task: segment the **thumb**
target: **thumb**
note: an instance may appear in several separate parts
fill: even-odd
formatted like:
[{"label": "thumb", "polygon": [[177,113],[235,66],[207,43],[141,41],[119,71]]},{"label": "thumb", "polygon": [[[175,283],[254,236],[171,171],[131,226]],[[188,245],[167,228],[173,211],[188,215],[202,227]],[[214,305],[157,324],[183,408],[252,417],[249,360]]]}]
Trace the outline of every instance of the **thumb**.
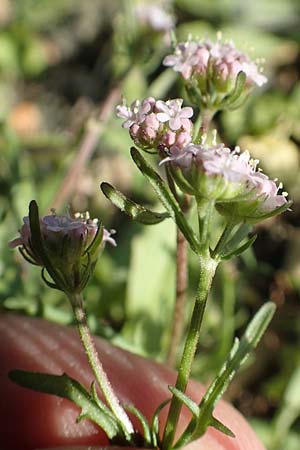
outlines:
[{"label": "thumb", "polygon": [[[57,374],[67,373],[88,388],[94,379],[80,343],[76,330],[38,319],[26,318],[7,314],[0,316],[0,430],[0,450],[29,450],[45,448],[69,446],[73,450],[83,450],[82,445],[106,446],[108,442],[102,431],[97,426],[86,420],[76,424],[76,420],[79,410],[74,404],[65,399],[25,389],[14,384],[7,377],[8,371],[15,368]],[[95,339],[100,358],[115,390],[122,402],[133,403],[149,420],[160,402],[171,396],[167,385],[175,385],[176,373],[165,366],[132,354],[113,346],[99,338]],[[236,438],[231,438],[210,427],[205,436],[190,445],[186,449],[193,450],[204,448],[208,450],[265,450],[243,417],[226,402],[220,400],[213,414],[235,433]],[[198,402],[205,391],[200,384],[190,381],[187,394]],[[187,411],[183,409],[179,428],[182,430],[186,425],[190,416]],[[167,407],[160,415],[162,423],[166,420]],[[94,450],[98,447],[87,447]]]}]

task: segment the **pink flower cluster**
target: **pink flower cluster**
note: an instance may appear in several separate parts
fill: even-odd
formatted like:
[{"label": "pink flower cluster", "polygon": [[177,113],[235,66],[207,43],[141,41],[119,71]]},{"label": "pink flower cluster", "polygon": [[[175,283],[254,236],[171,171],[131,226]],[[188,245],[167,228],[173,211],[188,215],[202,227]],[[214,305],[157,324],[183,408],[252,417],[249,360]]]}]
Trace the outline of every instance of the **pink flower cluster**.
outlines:
[{"label": "pink flower cluster", "polygon": [[[239,211],[249,211],[257,217],[264,214],[268,214],[287,203],[286,197],[286,193],[278,194],[278,190],[282,188],[281,184],[278,186],[257,168],[258,160],[252,160],[248,151],[241,153],[238,146],[232,151],[223,144],[207,146],[204,139],[201,145],[189,144],[183,149],[174,146],[170,149],[169,156],[161,163],[170,162],[172,167],[180,170],[187,181],[195,191],[201,187],[200,194],[201,195],[206,193],[213,196],[217,202],[237,202]],[[195,168],[199,176],[195,175]],[[193,185],[196,179],[196,186]]]},{"label": "pink flower cluster", "polygon": [[200,76],[210,76],[211,72],[216,77],[224,81],[228,79],[235,79],[239,72],[244,72],[247,77],[247,83],[250,85],[254,84],[261,86],[268,80],[261,72],[257,64],[253,61],[245,54],[236,49],[233,42],[222,43],[219,38],[216,43],[209,40],[203,41],[194,41],[190,40],[177,44],[174,55],[169,55],[164,58],[163,63],[165,66],[172,67],[175,71],[181,73],[184,79],[196,78]]},{"label": "pink flower cluster", "polygon": [[190,107],[182,107],[183,99],[177,99],[169,100],[165,102],[161,100],[156,101],[153,97],[149,97],[141,101],[136,100],[129,107],[124,104],[116,106],[116,112],[117,116],[126,120],[122,123],[123,128],[128,128],[131,137],[137,146],[144,149],[156,149],[161,146],[168,148],[175,145],[181,148],[191,142],[193,125],[191,119],[194,110]]}]

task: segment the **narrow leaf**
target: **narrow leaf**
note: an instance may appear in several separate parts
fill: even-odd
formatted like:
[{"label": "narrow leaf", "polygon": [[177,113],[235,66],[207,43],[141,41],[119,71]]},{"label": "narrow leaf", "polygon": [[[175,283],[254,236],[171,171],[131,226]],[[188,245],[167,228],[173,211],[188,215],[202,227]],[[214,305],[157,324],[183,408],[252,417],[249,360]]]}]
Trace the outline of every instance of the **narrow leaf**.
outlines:
[{"label": "narrow leaf", "polygon": [[143,429],[143,437],[145,441],[145,443],[151,446],[152,442],[151,430],[146,418],[134,405],[130,404],[127,404],[123,405],[125,409],[133,414],[137,417],[141,424]]},{"label": "narrow leaf", "polygon": [[288,202],[281,206],[270,212],[265,214],[258,217],[254,216],[249,216],[245,217],[245,221],[247,221],[254,224],[261,221],[280,214],[288,210],[289,210],[293,203],[293,201],[288,201]]},{"label": "narrow leaf", "polygon": [[159,429],[159,415],[161,411],[171,400],[171,398],[165,400],[158,406],[153,415],[151,425],[152,441],[153,445],[155,448],[158,447]]},{"label": "narrow leaf", "polygon": [[195,439],[201,436],[205,431],[202,424],[210,421],[214,407],[227,388],[233,377],[239,368],[245,361],[251,352],[257,345],[263,335],[273,316],[276,308],[274,303],[268,302],[261,307],[248,326],[240,342],[236,339],[228,358],[221,369],[219,373],[205,394],[199,405],[200,411],[198,422],[199,425],[198,430],[194,431],[193,438]]},{"label": "narrow leaf", "polygon": [[85,251],[84,253],[93,256],[98,252],[101,247],[101,245],[103,238],[104,230],[104,226],[101,224],[99,224],[96,234],[93,240],[89,246]]},{"label": "narrow leaf", "polygon": [[243,92],[246,81],[246,74],[242,71],[238,73],[236,80],[235,86],[233,90],[229,95],[224,101],[224,104],[222,101],[222,107],[229,107],[233,105],[239,98]]},{"label": "narrow leaf", "polygon": [[41,373],[37,373],[18,370],[9,371],[9,378],[18,385],[40,392],[52,394],[72,401],[83,410],[79,415],[78,420],[80,420],[84,417],[89,419],[101,427],[104,431],[109,439],[115,438],[119,431],[118,425],[99,408],[98,405],[91,396],[80,383],[70,377],[66,374],[60,375],[52,375]]},{"label": "narrow leaf", "polygon": [[160,200],[167,210],[171,217],[175,222],[189,243],[194,252],[198,253],[199,245],[198,239],[189,225],[178,203],[164,181],[160,176],[146,161],[137,149],[133,147],[131,150],[131,155],[135,163],[139,169],[152,186]]},{"label": "narrow leaf", "polygon": [[168,388],[174,396],[190,410],[193,415],[193,416],[197,418],[199,414],[199,406],[190,398],[184,393],[176,388],[172,386],[168,386]]},{"label": "narrow leaf", "polygon": [[29,217],[31,236],[31,242],[34,250],[37,254],[41,258],[43,263],[49,274],[57,286],[61,289],[65,291],[67,290],[64,281],[54,268],[44,248],[40,227],[40,223],[39,216],[38,206],[35,200],[31,200],[29,207]]},{"label": "narrow leaf", "polygon": [[190,423],[176,444],[176,449],[202,436],[206,431],[208,426],[214,423],[213,411],[217,402],[221,397],[227,388],[237,371],[247,358],[251,352],[257,345],[263,335],[273,316],[276,308],[274,303],[268,302],[260,308],[246,329],[241,341],[236,338],[230,353],[227,359],[221,368],[218,374],[207,390],[199,405],[199,413],[196,425],[193,418]]},{"label": "narrow leaf", "polygon": [[253,235],[252,237],[248,239],[245,243],[231,252],[227,253],[222,255],[222,259],[229,259],[233,257],[233,256],[237,256],[244,252],[245,251],[250,247],[252,246],[255,241],[257,237],[257,235]]},{"label": "narrow leaf", "polygon": [[223,433],[228,436],[231,437],[235,438],[235,434],[225,425],[217,419],[214,417],[212,417],[209,425],[215,428]]},{"label": "narrow leaf", "polygon": [[170,217],[170,213],[164,212],[160,213],[154,212],[136,203],[129,199],[123,194],[108,183],[104,182],[101,186],[102,191],[107,198],[117,207],[122,211],[126,213],[134,220],[143,224],[150,225],[157,224]]},{"label": "narrow leaf", "polygon": [[221,256],[225,255],[230,253],[239,246],[242,241],[247,238],[252,229],[252,226],[248,224],[242,223],[233,234],[233,235],[226,243],[222,249],[221,254]]}]

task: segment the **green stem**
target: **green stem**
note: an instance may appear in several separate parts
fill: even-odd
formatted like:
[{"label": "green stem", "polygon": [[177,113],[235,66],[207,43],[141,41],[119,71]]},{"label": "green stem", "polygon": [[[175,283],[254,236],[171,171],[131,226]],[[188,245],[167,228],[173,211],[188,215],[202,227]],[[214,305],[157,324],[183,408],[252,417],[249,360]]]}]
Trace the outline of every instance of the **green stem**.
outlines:
[{"label": "green stem", "polygon": [[[167,357],[167,363],[171,366],[175,367],[178,347],[182,337],[184,328],[184,311],[186,300],[186,296],[188,272],[187,241],[185,237],[177,226],[176,235],[176,295],[172,323],[172,328],[170,342]],[[184,214],[188,211],[189,207],[187,196],[184,196],[184,199],[180,199],[177,194],[176,187],[168,166],[166,164],[166,176],[168,185],[171,191],[178,202]]]},{"label": "green stem", "polygon": [[[204,313],[208,295],[215,272],[218,263],[210,257],[208,249],[200,256],[200,279],[197,294],[190,324],[188,331],[184,349],[178,373],[176,384],[176,388],[185,393],[193,362],[199,339],[200,330]],[[163,437],[162,446],[162,450],[168,450],[172,448],[174,437],[180,414],[182,403],[173,395]]]},{"label": "green stem", "polygon": [[100,360],[93,340],[89,330],[83,305],[83,300],[81,294],[69,294],[68,296],[72,305],[77,327],[79,332],[81,341],[83,345],[90,365],[101,390],[108,405],[118,421],[122,429],[127,440],[131,440],[130,437],[134,432],[133,426],[128,416],[119,401],[112,387]]},{"label": "green stem", "polygon": [[186,293],[187,287],[188,269],[187,246],[187,242],[184,236],[177,227],[176,248],[176,295],[172,323],[172,328],[170,341],[167,358],[167,362],[171,367],[175,367],[178,348],[182,338],[185,324],[184,318],[185,316]]},{"label": "green stem", "polygon": [[211,228],[211,222],[214,211],[215,204],[214,200],[208,200],[201,198],[196,198],[197,206],[198,218],[199,230],[200,244],[206,249],[209,244],[209,236]]},{"label": "green stem", "polygon": [[215,110],[208,109],[204,109],[201,113],[201,126],[198,133],[197,140],[199,140],[203,134],[206,134],[209,130],[211,122],[216,112]]}]

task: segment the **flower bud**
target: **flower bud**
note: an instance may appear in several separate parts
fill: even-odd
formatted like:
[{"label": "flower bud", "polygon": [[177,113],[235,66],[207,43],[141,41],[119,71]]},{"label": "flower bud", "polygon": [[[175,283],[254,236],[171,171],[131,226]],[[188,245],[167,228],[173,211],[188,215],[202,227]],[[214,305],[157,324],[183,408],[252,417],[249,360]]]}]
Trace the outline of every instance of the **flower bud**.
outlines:
[{"label": "flower bud", "polygon": [[93,270],[98,256],[106,241],[116,245],[115,242],[108,231],[99,226],[98,219],[90,219],[88,212],[82,214],[76,213],[73,218],[69,214],[65,215],[57,215],[53,209],[51,215],[45,216],[39,219],[37,207],[35,202],[31,202],[29,216],[23,218],[23,225],[20,231],[20,236],[9,243],[10,248],[18,247],[25,259],[35,265],[38,265],[46,269],[53,279],[55,286],[62,290],[70,292],[82,290]]}]

